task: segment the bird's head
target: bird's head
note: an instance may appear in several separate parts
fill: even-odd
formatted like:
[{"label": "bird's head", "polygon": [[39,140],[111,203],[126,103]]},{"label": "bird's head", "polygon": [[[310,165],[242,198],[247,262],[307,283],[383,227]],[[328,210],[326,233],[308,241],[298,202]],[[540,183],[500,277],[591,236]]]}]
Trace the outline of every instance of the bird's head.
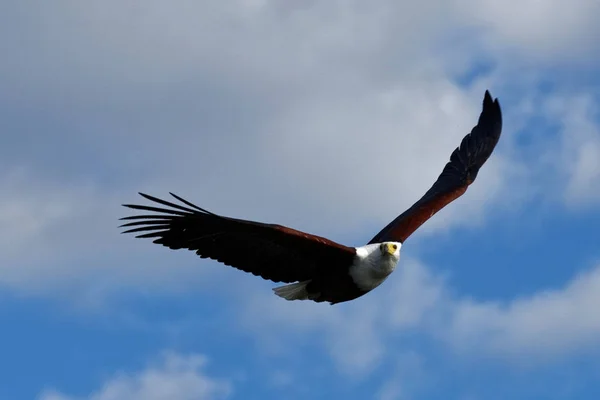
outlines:
[{"label": "bird's head", "polygon": [[398,259],[400,256],[400,251],[402,244],[398,242],[384,242],[380,244],[380,250],[384,256],[390,256]]}]

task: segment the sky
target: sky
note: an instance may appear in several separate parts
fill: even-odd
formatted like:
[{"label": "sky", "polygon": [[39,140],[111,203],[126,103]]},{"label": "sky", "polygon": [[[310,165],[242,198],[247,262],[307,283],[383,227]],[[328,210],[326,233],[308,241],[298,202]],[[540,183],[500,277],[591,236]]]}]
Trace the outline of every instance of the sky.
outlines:
[{"label": "sky", "polygon": [[[600,3],[594,0],[507,0],[341,1],[223,0],[121,1],[32,0],[0,3],[0,355],[0,400],[201,400],[333,398],[391,400],[427,399],[597,399],[600,394],[600,79]],[[163,198],[171,191],[211,211],[240,218],[283,224],[354,246],[363,244],[431,187],[452,152],[477,121],[485,89],[500,100],[505,122],[499,145],[466,194],[435,215],[403,245],[399,267],[381,287],[355,301],[336,305],[284,301],[271,293],[272,283],[182,251],[174,251],[120,233],[118,219],[130,213],[120,204],[141,202],[140,191]]]}]

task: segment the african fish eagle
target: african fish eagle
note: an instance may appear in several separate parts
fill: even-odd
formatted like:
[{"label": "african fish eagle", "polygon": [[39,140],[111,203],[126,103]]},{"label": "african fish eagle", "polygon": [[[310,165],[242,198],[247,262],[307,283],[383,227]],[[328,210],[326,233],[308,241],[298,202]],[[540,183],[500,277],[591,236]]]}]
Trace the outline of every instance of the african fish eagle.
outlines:
[{"label": "african fish eagle", "polygon": [[438,211],[463,194],[475,179],[479,170],[492,153],[501,135],[502,125],[501,109],[497,99],[493,100],[486,90],[483,101],[483,107],[477,125],[462,140],[459,147],[454,150],[440,175],[431,188],[415,203],[374,236],[365,246],[349,247],[321,237],[276,224],[270,224],[218,215],[197,206],[172,193],[173,197],[185,205],[176,204],[141,193],[144,198],[171,208],[162,208],[143,205],[124,204],[125,207],[158,213],[158,214],[128,216],[120,220],[134,220],[120,226],[129,228],[122,233],[146,232],[135,236],[139,238],[154,238],[153,242],[174,249],[186,249],[194,251],[202,258],[208,258],[275,282],[283,282],[287,284],[273,289],[276,295],[288,300],[310,300],[334,304],[353,300],[378,287],[395,269],[399,260],[401,246],[410,235]]}]

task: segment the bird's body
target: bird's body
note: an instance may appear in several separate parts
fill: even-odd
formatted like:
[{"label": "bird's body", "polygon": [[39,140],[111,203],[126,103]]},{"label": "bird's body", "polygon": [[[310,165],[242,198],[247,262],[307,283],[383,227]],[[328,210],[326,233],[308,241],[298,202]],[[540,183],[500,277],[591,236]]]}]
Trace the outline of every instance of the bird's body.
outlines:
[{"label": "bird's body", "polygon": [[379,286],[395,269],[400,257],[401,242],[385,242],[380,244],[372,244],[363,246],[356,248],[356,256],[355,261],[349,269],[349,273],[357,287],[362,291],[367,292]]},{"label": "bird's body", "polygon": [[328,268],[322,268],[312,279],[277,287],[273,289],[277,295],[288,300],[301,300],[328,301],[332,304],[357,298],[379,286],[395,269],[399,261],[401,243],[387,242],[380,244],[371,244],[354,248],[355,252],[351,265],[338,266],[332,265]]},{"label": "bird's body", "polygon": [[140,193],[144,198],[171,208],[161,208],[139,205],[124,205],[130,208],[155,212],[160,214],[129,216],[121,219],[134,221],[121,226],[130,227],[126,232],[144,232],[135,237],[146,238],[155,238],[154,242],[173,249],[186,249],[194,251],[202,258],[210,258],[225,264],[275,282],[282,282],[287,284],[273,289],[276,295],[288,300],[310,300],[334,304],[355,299],[378,287],[395,269],[399,261],[402,244],[421,225],[443,207],[463,194],[476,177],[479,170],[491,154],[499,139],[502,127],[500,106],[486,91],[479,121],[469,134],[465,136],[434,184],[416,203],[390,223],[365,245],[358,247],[349,247],[324,238],[279,225],[239,219],[217,215],[199,207],[171,193],[183,206]]}]

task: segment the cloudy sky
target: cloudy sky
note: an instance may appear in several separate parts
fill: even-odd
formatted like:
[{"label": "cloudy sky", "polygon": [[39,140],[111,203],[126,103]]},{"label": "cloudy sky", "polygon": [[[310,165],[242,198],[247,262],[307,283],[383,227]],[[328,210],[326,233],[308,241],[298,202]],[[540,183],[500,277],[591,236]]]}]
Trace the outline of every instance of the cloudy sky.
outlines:
[{"label": "cloudy sky", "polygon": [[[222,0],[125,1],[27,0],[0,3],[0,333],[0,398],[8,400],[196,400],[277,398],[418,399],[597,399],[600,394],[600,124],[600,3],[595,0],[506,0],[344,1]],[[281,300],[270,292],[274,284],[183,252],[176,252],[119,233],[117,219],[127,213],[119,204],[139,201],[138,190],[163,197],[170,190],[216,213],[289,225],[351,245],[361,245],[429,188],[459,141],[477,121],[485,88],[501,100],[505,129],[498,147],[465,196],[448,206],[406,242],[398,269],[380,288],[356,301],[335,306]]]}]

